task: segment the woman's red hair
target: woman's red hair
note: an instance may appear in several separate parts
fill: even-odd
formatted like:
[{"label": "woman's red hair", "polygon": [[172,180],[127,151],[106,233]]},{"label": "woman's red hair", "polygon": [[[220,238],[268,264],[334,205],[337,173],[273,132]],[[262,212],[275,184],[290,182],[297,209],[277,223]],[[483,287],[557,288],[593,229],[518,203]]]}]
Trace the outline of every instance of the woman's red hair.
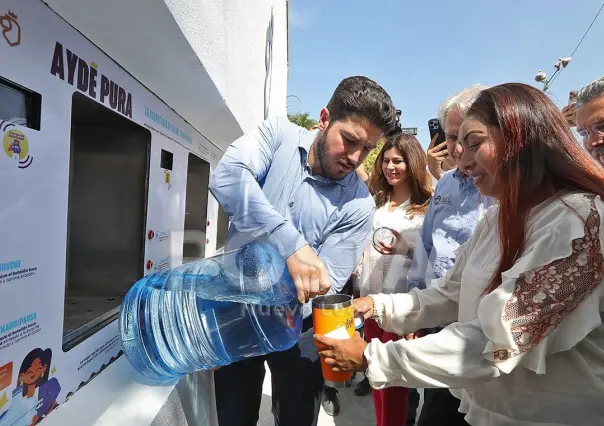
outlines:
[{"label": "woman's red hair", "polygon": [[599,165],[580,147],[561,113],[544,93],[531,86],[518,83],[509,83],[483,90],[470,109],[467,115],[499,130],[501,137],[496,149],[499,164],[498,177],[504,186],[499,202],[498,226],[501,252],[498,268],[484,293],[490,293],[501,284],[501,274],[512,267],[525,248],[526,225],[531,209],[547,199],[556,195],[560,190],[583,191],[604,196],[604,169]]}]

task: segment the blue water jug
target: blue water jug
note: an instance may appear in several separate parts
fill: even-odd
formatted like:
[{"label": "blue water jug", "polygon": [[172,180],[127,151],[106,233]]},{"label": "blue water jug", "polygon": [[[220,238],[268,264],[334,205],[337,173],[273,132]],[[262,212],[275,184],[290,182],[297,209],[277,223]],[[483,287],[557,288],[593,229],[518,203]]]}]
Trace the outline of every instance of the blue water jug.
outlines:
[{"label": "blue water jug", "polygon": [[122,303],[120,311],[119,326],[124,352],[131,365],[140,373],[153,381],[163,381],[179,377],[192,372],[224,366],[247,358],[289,349],[298,341],[302,324],[302,306],[298,301],[294,284],[283,259],[271,245],[262,242],[247,245],[238,250],[203,259],[162,272],[151,274],[140,280],[129,290]]}]

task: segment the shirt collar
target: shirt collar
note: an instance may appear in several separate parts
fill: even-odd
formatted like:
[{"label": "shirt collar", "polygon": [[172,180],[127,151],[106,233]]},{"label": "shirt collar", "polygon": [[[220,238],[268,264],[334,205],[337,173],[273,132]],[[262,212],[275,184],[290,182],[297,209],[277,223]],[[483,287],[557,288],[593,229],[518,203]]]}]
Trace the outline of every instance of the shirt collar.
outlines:
[{"label": "shirt collar", "polygon": [[328,183],[335,183],[343,187],[350,185],[354,179],[354,174],[356,174],[356,170],[350,173],[340,180],[334,180],[322,177],[323,176],[313,176],[310,171],[310,167],[308,163],[308,158],[311,147],[319,131],[319,130],[310,131],[306,130],[301,130],[302,133],[300,137],[299,146],[303,154],[302,159],[304,167],[308,168],[309,173],[311,178],[320,181]]},{"label": "shirt collar", "polygon": [[307,158],[310,151],[310,147],[311,147],[314,140],[319,131],[320,130],[310,131],[302,129],[301,128],[301,133],[300,137],[299,146],[305,153]]},{"label": "shirt collar", "polygon": [[453,173],[453,175],[460,183],[463,187],[470,187],[476,189],[477,189],[474,184],[474,183],[467,175],[462,172],[457,168]]},{"label": "shirt collar", "polygon": [[459,168],[456,168],[454,172],[453,171],[453,176],[458,180],[462,182],[466,182],[469,181],[468,176],[462,172]]}]

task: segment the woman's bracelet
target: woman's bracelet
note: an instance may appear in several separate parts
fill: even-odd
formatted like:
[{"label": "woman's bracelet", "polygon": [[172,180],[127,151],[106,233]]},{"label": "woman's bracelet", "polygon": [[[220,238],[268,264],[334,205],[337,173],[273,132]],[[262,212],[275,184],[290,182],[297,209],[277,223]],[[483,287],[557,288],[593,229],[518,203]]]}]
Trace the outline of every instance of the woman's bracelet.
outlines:
[{"label": "woman's bracelet", "polygon": [[372,304],[371,310],[372,314],[371,316],[373,317],[375,313],[375,299],[370,295],[368,296],[371,300]]}]

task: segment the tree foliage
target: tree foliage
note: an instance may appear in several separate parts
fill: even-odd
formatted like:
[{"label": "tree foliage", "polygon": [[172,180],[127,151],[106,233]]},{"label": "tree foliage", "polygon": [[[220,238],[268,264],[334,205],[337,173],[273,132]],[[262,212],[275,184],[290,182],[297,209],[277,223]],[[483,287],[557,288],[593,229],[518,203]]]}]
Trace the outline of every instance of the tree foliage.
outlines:
[{"label": "tree foliage", "polygon": [[378,143],[377,147],[370,152],[364,161],[363,164],[365,170],[368,175],[372,175],[371,174],[373,170],[374,164],[381,149],[384,143],[383,139]]},{"label": "tree foliage", "polygon": [[288,114],[288,119],[292,122],[306,129],[309,129],[318,123],[315,119],[311,118],[309,113],[302,113],[300,114]]}]

